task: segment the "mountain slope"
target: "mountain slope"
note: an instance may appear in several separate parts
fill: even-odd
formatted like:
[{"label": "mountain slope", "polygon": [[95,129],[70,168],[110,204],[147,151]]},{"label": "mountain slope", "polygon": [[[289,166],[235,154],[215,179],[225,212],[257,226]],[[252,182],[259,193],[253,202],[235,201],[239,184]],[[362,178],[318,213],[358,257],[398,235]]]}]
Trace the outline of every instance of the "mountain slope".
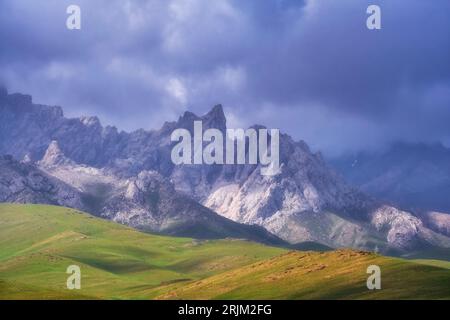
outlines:
[{"label": "mountain slope", "polygon": [[[59,207],[35,205],[9,205],[1,204],[0,212],[0,299],[120,299],[179,298],[196,299],[200,298],[295,299],[320,298],[401,299],[450,299],[448,283],[450,275],[449,269],[418,264],[399,259],[386,258],[373,254],[348,250],[342,250],[325,253],[303,252],[291,252],[246,241],[228,240],[201,241],[185,238],[175,238],[142,233],[125,226],[91,216],[72,209]],[[369,291],[366,287],[366,267],[371,264],[380,265],[382,272],[382,291]],[[65,272],[68,266],[74,264],[81,267],[81,290],[67,290],[65,286],[68,276]]]},{"label": "mountain slope", "polygon": [[0,156],[0,202],[31,203],[35,203],[59,205],[68,206],[83,209],[84,207],[80,194],[76,189],[30,164],[16,161],[11,156]]},{"label": "mountain slope", "polygon": [[[312,252],[291,252],[272,258],[204,279],[190,283],[159,296],[160,299],[296,299],[450,299],[450,288],[444,283],[450,281],[450,274],[447,264],[442,263],[443,266],[422,268],[426,266],[397,259],[387,258],[364,252],[345,250],[338,250],[321,254]],[[370,291],[366,286],[367,275],[366,270],[369,265],[378,265],[382,271],[381,290]]]}]

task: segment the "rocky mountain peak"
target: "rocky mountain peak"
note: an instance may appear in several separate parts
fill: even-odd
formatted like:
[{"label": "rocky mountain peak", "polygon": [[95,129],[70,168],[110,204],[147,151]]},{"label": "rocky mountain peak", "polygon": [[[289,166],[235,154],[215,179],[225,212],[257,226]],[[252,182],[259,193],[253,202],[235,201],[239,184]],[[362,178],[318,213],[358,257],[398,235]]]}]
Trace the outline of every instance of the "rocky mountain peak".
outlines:
[{"label": "rocky mountain peak", "polygon": [[194,113],[189,111],[185,111],[182,116],[179,117],[178,123],[181,123],[189,121],[194,121],[199,119],[199,117],[195,114]]},{"label": "rocky mountain peak", "polygon": [[194,113],[187,111],[183,113],[183,115],[179,117],[178,121],[172,125],[168,126],[167,125],[163,126],[162,130],[164,130],[170,127],[170,131],[176,128],[183,128],[193,132],[193,122],[201,119]]},{"label": "rocky mountain peak", "polygon": [[71,160],[67,158],[61,150],[57,141],[53,140],[49,145],[41,161],[39,161],[39,165],[46,167],[56,166],[60,165],[73,164]]},{"label": "rocky mountain peak", "polygon": [[210,111],[201,118],[205,127],[208,128],[215,128],[225,132],[226,128],[226,118],[221,104],[217,104],[219,105],[214,106]]},{"label": "rocky mountain peak", "polygon": [[[183,128],[188,130],[192,132],[193,128],[194,121],[202,121],[203,129],[204,130],[212,128],[222,130],[220,131],[225,132],[226,128],[226,118],[223,109],[222,105],[218,104],[212,108],[209,112],[204,115],[200,117],[194,113],[187,111],[180,117],[174,126],[170,125],[170,128],[173,129],[173,127],[178,128]],[[165,124],[164,128],[168,127],[169,124]]]},{"label": "rocky mountain peak", "polygon": [[202,117],[205,119],[214,119],[218,121],[226,121],[226,118],[223,110],[223,106],[221,104],[217,104],[204,116]]}]

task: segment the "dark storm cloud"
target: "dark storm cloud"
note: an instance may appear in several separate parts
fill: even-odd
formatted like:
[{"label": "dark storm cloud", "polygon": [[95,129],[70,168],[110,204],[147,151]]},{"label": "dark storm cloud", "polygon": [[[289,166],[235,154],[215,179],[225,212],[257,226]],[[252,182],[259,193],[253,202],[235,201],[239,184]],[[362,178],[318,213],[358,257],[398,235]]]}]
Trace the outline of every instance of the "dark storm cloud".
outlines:
[{"label": "dark storm cloud", "polygon": [[[274,1],[200,0],[143,1],[95,0],[64,1],[58,0],[3,0],[0,4],[0,79],[10,90],[32,93],[36,102],[63,105],[68,115],[98,114],[104,121],[126,129],[158,127],[164,120],[174,119],[187,108],[200,114],[219,102],[224,105],[232,126],[243,126],[260,123],[276,127],[329,152],[377,146],[397,139],[415,141],[450,141],[450,2],[446,0],[425,1],[421,0],[357,0]],[[82,31],[70,31],[65,28],[66,7],[74,3],[80,5],[82,12]],[[379,4],[382,9],[382,30],[372,32],[366,28],[366,9],[369,4]]]}]

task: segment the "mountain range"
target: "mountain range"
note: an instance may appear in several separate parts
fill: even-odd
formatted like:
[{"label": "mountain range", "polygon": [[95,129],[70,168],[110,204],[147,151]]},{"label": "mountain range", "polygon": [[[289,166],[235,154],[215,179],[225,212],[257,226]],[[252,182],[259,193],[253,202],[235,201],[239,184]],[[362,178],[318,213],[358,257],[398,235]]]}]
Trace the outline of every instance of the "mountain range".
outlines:
[{"label": "mountain range", "polygon": [[10,94],[0,89],[0,154],[5,155],[0,162],[0,196],[2,202],[43,203],[72,207],[137,228],[148,231],[203,238],[234,237],[281,245],[314,242],[333,247],[350,247],[372,250],[405,252],[426,247],[450,247],[448,213],[439,213],[439,223],[430,223],[427,215],[397,206],[384,199],[380,200],[349,184],[326,162],[321,154],[312,152],[304,141],[296,141],[287,134],[280,134],[280,173],[275,176],[262,176],[260,165],[173,165],[170,155],[174,144],[169,138],[174,129],[183,128],[193,132],[193,122],[201,119],[204,129],[215,128],[225,132],[227,125],[222,106],[218,105],[202,117],[186,111],[177,121],[165,122],[159,130],[124,132],[110,126],[103,126],[97,117],[65,118],[61,107],[34,104],[30,95]]}]

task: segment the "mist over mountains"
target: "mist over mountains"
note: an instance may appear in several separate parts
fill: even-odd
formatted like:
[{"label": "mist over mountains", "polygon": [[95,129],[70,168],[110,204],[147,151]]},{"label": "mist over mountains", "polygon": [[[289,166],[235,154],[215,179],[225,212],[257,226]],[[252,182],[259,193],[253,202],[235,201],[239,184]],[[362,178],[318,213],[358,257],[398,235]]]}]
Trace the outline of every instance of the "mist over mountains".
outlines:
[{"label": "mist over mountains", "polygon": [[327,164],[320,153],[312,153],[305,141],[296,141],[286,134],[280,135],[280,155],[281,173],[271,177],[260,175],[260,165],[173,165],[170,155],[173,144],[169,139],[173,130],[183,128],[192,132],[194,120],[202,120],[204,129],[216,128],[224,132],[227,126],[222,106],[218,105],[202,117],[187,111],[177,121],[164,123],[160,130],[124,132],[110,126],[103,127],[97,117],[65,118],[61,108],[35,104],[29,95],[9,94],[4,89],[0,94],[0,154],[13,156],[1,160],[0,181],[3,202],[49,203],[78,208],[100,216],[144,230],[202,238],[237,237],[268,243],[282,244],[284,240],[292,244],[310,241],[333,247],[350,247],[384,251],[397,250],[404,252],[426,247],[450,247],[449,228],[449,214],[441,213],[437,223],[431,223],[425,215],[403,209],[376,199],[355,187],[349,184]]},{"label": "mist over mountains", "polygon": [[410,209],[420,209],[450,212],[450,149],[439,143],[432,144],[416,143],[395,143],[385,150],[377,152],[363,152],[332,159],[331,163],[351,183],[359,187],[364,191],[385,200],[392,201]]}]

